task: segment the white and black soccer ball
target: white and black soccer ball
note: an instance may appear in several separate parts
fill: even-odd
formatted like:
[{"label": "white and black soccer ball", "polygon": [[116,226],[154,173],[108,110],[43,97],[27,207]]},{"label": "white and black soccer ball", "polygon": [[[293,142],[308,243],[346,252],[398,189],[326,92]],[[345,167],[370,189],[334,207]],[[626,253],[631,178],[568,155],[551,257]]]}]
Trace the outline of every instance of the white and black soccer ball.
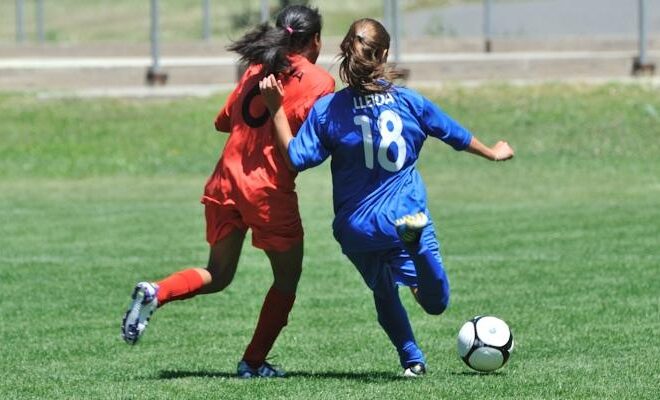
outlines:
[{"label": "white and black soccer ball", "polygon": [[459,357],[471,368],[480,372],[491,372],[501,367],[507,362],[514,347],[514,341],[513,336],[507,324],[501,319],[491,316],[477,316],[464,324],[459,332],[457,345]]}]

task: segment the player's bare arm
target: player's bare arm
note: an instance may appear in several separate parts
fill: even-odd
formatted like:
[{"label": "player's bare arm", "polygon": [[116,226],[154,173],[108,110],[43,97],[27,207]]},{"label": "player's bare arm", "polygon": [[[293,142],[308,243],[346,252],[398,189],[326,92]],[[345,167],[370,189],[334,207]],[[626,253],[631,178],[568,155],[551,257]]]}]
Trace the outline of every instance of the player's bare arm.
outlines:
[{"label": "player's bare arm", "polygon": [[289,169],[295,172],[295,168],[292,165],[288,152],[289,142],[292,140],[293,136],[285,111],[282,105],[282,99],[284,95],[284,89],[281,81],[277,80],[272,74],[260,81],[259,85],[264,101],[272,116],[276,135],[276,141],[279,149]]},{"label": "player's bare arm", "polygon": [[507,141],[498,141],[493,147],[489,147],[480,142],[476,137],[472,137],[470,144],[466,150],[471,153],[478,155],[492,161],[505,161],[514,157],[514,151]]}]

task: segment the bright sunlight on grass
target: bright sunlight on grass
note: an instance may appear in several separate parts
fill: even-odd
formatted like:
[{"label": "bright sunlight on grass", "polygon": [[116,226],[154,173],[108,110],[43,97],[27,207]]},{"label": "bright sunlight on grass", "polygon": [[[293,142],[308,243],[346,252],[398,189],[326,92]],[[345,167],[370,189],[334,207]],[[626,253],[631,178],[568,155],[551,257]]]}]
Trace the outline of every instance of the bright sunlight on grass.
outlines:
[{"label": "bright sunlight on grass", "polygon": [[[225,98],[144,102],[100,100],[39,101],[30,96],[0,95],[0,336],[1,369],[0,392],[2,399],[111,398],[353,399],[430,398],[476,399],[543,398],[580,399],[656,399],[660,349],[654,342],[660,327],[658,271],[660,226],[660,98],[656,90],[635,86],[547,86],[520,88],[497,86],[426,93],[488,144],[504,137],[518,150],[515,161],[494,164],[429,140],[418,164],[426,183],[452,287],[452,304],[440,318],[424,314],[406,292],[402,293],[420,344],[428,356],[429,374],[421,380],[400,380],[396,354],[377,323],[370,293],[332,238],[330,226],[332,216],[330,178],[327,165],[299,175],[298,188],[306,234],[305,267],[294,312],[272,353],[290,375],[287,379],[240,381],[232,375],[250,335],[272,275],[264,255],[247,244],[233,285],[223,293],[175,303],[156,314],[140,345],[129,348],[119,337],[120,320],[136,280],[157,279],[184,267],[205,265],[207,255],[202,208],[198,202],[206,176],[211,172],[226,136],[213,132],[212,119]],[[456,335],[462,323],[477,314],[494,314],[508,321],[518,342],[510,362],[496,374],[483,375],[470,372],[456,355]]]}]

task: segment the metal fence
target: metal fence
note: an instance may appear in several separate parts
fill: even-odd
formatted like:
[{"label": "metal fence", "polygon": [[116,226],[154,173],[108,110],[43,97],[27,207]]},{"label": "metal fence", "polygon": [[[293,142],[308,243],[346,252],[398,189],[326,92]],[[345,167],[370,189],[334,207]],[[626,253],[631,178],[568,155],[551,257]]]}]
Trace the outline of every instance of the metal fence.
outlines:
[{"label": "metal fence", "polygon": [[[548,39],[580,35],[629,37],[635,35],[645,19],[647,32],[660,32],[660,4],[653,0],[391,0],[364,0],[357,2],[345,2],[326,0],[310,0],[310,4],[318,6],[325,17],[329,35],[340,35],[352,19],[367,16],[383,19],[396,37],[458,38],[484,36],[491,41],[495,39],[527,38]],[[0,41],[59,43],[98,41],[118,41],[137,42],[148,40],[149,10],[153,2],[146,0],[6,0],[0,3]],[[159,0],[163,37],[173,41],[225,39],[245,27],[268,18],[284,0]]]},{"label": "metal fence", "polygon": [[[653,57],[660,45],[660,0],[365,0],[346,2],[334,0],[309,0],[310,5],[318,7],[324,17],[324,38],[337,39],[344,34],[351,21],[367,16],[382,20],[392,35],[393,61],[406,63],[430,54],[445,52],[500,53],[504,52],[585,49],[601,51],[613,50],[608,46],[635,52],[632,71],[636,73],[654,73]],[[81,45],[98,49],[107,46],[114,51],[121,46],[150,45],[151,65],[147,73],[149,82],[165,82],[161,61],[161,45],[176,43],[190,44],[209,43],[215,52],[254,24],[271,19],[287,0],[6,0],[0,3],[0,47]]]},{"label": "metal fence", "polygon": [[[37,42],[52,43],[111,42],[121,41],[132,43],[147,41],[151,0],[2,0],[0,4],[0,44],[15,41],[21,43]],[[304,0],[159,0],[163,38],[174,41],[209,40],[224,40],[241,32],[247,27],[270,17],[286,3],[306,3]],[[340,2],[325,0],[312,0],[311,5],[318,6],[324,14],[328,14],[330,34],[338,34],[331,30],[337,26],[336,19],[343,21],[368,15],[380,18],[382,14],[383,0],[365,0],[357,4],[344,5]]]}]

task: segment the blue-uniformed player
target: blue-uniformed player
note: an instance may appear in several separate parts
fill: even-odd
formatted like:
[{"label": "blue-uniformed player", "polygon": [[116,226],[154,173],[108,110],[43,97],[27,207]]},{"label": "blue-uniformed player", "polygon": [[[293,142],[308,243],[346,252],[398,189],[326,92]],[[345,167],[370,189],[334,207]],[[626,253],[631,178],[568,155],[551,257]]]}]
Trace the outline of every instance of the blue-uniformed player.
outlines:
[{"label": "blue-uniformed player", "polygon": [[398,285],[410,286],[416,299],[427,313],[438,315],[445,310],[449,301],[449,287],[433,225],[430,220],[425,187],[415,165],[424,141],[431,135],[458,150],[465,150],[495,161],[503,161],[513,157],[514,151],[504,140],[491,147],[487,147],[430,101],[414,91],[391,84],[400,72],[386,67],[390,38],[383,26],[373,19],[362,19],[353,23],[341,44],[340,77],[349,87],[318,99],[295,138],[292,134],[282,105],[283,87],[273,75],[263,79],[259,86],[272,114],[279,148],[292,170],[299,171],[316,166],[331,156],[335,218],[333,224],[334,234],[343,251],[356,267],[373,293],[379,322],[397,349],[405,377],[422,376],[426,370],[424,355],[416,343],[408,317],[399,297]]}]

